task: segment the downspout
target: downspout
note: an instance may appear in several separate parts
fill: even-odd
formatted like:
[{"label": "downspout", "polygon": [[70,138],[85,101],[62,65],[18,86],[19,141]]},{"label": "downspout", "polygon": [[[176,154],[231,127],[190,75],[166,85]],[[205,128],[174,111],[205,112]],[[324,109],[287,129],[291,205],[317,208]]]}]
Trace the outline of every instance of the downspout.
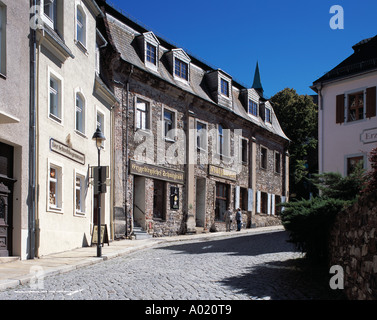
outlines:
[{"label": "downspout", "polygon": [[323,171],[323,148],[324,142],[323,144],[324,128],[324,117],[323,104],[322,87],[322,83],[320,83],[320,85],[318,89],[319,101],[319,110],[321,113],[321,137],[322,138],[318,137],[318,141],[322,140],[321,143],[321,158],[319,159],[320,163],[319,173],[322,173]]},{"label": "downspout", "polygon": [[[128,137],[129,129],[128,131],[129,125],[129,82],[134,69],[133,70],[133,65],[131,65],[131,69],[127,79],[126,86],[127,93],[126,110],[126,139],[125,143],[126,153],[126,160],[125,181],[125,200],[126,222],[126,235],[128,238],[128,228],[127,224],[128,220],[127,218],[128,210],[128,183],[129,161],[129,152],[128,143],[129,145]],[[130,215],[130,235],[132,235],[133,231],[133,215],[134,214]]]},{"label": "downspout", "polygon": [[[35,199],[36,195],[36,144],[36,30],[30,27],[30,85],[29,90],[30,90],[29,113],[29,187],[28,194],[29,192],[28,201],[28,241],[29,246],[28,259],[35,259],[36,245],[35,229],[36,225],[36,203]],[[32,15],[35,16],[36,0],[31,0],[32,10]]]},{"label": "downspout", "polygon": [[[130,227],[130,234],[132,234],[133,230],[133,218],[131,214],[130,221],[130,226],[128,224],[128,180],[129,162],[128,143],[129,145],[128,137],[129,129],[128,131],[129,125],[129,82],[134,69],[132,64],[131,69],[125,84],[119,81],[115,80],[114,79],[114,83],[122,85],[122,96],[121,100],[122,112],[122,134],[126,131],[126,136],[124,140],[122,137],[122,155],[125,160],[125,171],[123,176],[124,196],[124,207],[126,228],[125,231],[125,236],[128,237],[129,235],[128,231],[128,227]],[[123,110],[124,102],[124,92],[126,86],[126,127],[124,130],[124,114]]]}]

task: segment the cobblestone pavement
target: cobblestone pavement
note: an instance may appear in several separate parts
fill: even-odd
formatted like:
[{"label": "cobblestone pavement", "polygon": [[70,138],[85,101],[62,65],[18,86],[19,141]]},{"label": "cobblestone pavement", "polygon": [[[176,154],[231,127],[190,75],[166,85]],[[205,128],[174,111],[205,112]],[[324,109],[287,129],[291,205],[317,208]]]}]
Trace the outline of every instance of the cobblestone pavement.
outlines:
[{"label": "cobblestone pavement", "polygon": [[238,236],[234,231],[234,236],[217,239],[192,240],[160,245],[154,248],[146,249],[63,274],[47,277],[36,282],[0,292],[0,300],[47,300],[118,300],[122,299],[171,300],[268,299],[278,300],[283,299],[333,299],[328,289],[328,282],[323,284],[302,269],[300,255],[287,240],[287,233],[282,231]]}]

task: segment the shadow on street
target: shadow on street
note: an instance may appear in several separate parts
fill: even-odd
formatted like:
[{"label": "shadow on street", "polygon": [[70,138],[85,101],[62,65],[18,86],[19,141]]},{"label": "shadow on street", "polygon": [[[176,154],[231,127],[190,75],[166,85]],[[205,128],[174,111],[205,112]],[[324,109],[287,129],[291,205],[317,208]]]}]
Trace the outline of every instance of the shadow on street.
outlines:
[{"label": "shadow on street", "polygon": [[[259,234],[251,234],[242,236],[230,237],[219,240],[211,240],[194,243],[175,245],[169,245],[162,247],[162,249],[178,251],[176,253],[191,254],[222,253],[229,253],[230,255],[251,256],[270,253],[287,252],[296,252],[294,245],[287,242],[288,238],[288,235],[286,231],[280,231],[276,232]],[[236,231],[232,233],[236,235]]]}]

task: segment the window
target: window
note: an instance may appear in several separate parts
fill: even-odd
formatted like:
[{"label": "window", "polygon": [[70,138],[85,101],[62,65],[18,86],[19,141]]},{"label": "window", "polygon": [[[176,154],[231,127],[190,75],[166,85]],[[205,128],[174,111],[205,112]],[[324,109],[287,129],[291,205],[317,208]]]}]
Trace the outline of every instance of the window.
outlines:
[{"label": "window", "polygon": [[153,45],[147,42],[146,45],[146,55],[147,61],[155,65],[157,64],[156,52],[157,52],[156,46]]},{"label": "window", "polygon": [[142,129],[147,130],[145,129],[150,129],[149,122],[149,103],[140,99],[137,99],[136,106],[136,128],[138,129]]},{"label": "window", "polygon": [[348,120],[349,122],[363,119],[364,117],[364,92],[357,92],[359,93],[349,94],[348,97]]},{"label": "window", "polygon": [[347,158],[347,175],[351,175],[357,168],[363,168],[364,162],[364,157],[362,156],[354,156],[356,157],[351,157]]},{"label": "window", "polygon": [[84,214],[85,212],[85,176],[75,174],[75,212],[78,214]]},{"label": "window", "polygon": [[268,212],[268,194],[264,192],[261,192],[261,213],[263,213],[267,214]]},{"label": "window", "polygon": [[261,160],[260,158],[261,164],[261,168],[266,169],[267,169],[267,149],[263,147],[261,147]]},{"label": "window", "polygon": [[76,40],[81,43],[85,48],[86,45],[86,16],[83,10],[80,6],[77,6],[76,15]]},{"label": "window", "polygon": [[221,78],[221,94],[226,95],[224,96],[229,97],[229,82]]},{"label": "window", "polygon": [[241,159],[243,163],[247,163],[248,159],[248,142],[247,140],[242,138],[241,141]]},{"label": "window", "polygon": [[229,157],[230,155],[230,130],[223,127],[223,125],[219,124],[218,127],[218,138],[217,149],[219,156],[220,154],[220,159],[223,159],[222,155],[223,156]]},{"label": "window", "polygon": [[6,7],[0,3],[0,74],[5,75],[6,73]]},{"label": "window", "polygon": [[224,130],[222,125],[218,125],[218,150],[220,155],[222,155],[224,150]]},{"label": "window", "polygon": [[57,0],[43,0],[43,12],[42,19],[47,25],[53,29],[57,28],[56,27],[56,20]]},{"label": "window", "polygon": [[49,95],[49,114],[51,118],[59,122],[61,122],[61,115],[62,117],[61,110],[61,83],[58,79],[51,75],[50,74]]},{"label": "window", "polygon": [[166,194],[165,190],[166,184],[164,181],[158,180],[153,180],[154,185],[153,204],[153,219],[164,220],[165,220],[166,200]]},{"label": "window", "polygon": [[248,208],[248,192],[247,188],[242,188],[241,186],[240,191],[240,197],[239,201],[240,209],[243,210],[247,210]]},{"label": "window", "polygon": [[185,80],[188,80],[188,64],[177,58],[175,58],[175,75]]},{"label": "window", "polygon": [[168,110],[164,110],[164,134],[166,139],[170,140],[174,140],[174,136],[173,129],[175,128],[174,123],[175,119],[174,118],[174,113]]},{"label": "window", "polygon": [[249,114],[256,116],[258,116],[258,104],[251,100],[249,100],[248,110]]},{"label": "window", "polygon": [[83,133],[85,133],[85,101],[82,95],[78,93],[76,93],[76,125],[75,129],[80,132]]},{"label": "window", "polygon": [[265,121],[269,123],[272,123],[272,120],[271,109],[267,108],[265,108]]},{"label": "window", "polygon": [[276,173],[280,173],[281,171],[281,165],[280,163],[281,157],[279,152],[275,152],[275,171]]},{"label": "window", "polygon": [[196,126],[197,128],[197,148],[201,149],[202,150],[207,150],[207,125],[198,121]]},{"label": "window", "polygon": [[49,169],[48,186],[48,195],[49,199],[48,203],[49,209],[56,209],[61,210],[62,206],[62,185],[61,176],[62,168],[54,165],[50,165]]}]

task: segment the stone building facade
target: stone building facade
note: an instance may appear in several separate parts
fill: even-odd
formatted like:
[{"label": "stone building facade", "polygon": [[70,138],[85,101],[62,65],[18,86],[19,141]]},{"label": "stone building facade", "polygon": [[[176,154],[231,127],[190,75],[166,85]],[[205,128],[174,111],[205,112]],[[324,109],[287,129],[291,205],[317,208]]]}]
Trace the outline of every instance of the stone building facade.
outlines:
[{"label": "stone building facade", "polygon": [[103,1],[97,1],[104,15],[98,27],[109,45],[101,51],[101,63],[105,81],[120,102],[114,111],[114,223],[116,236],[130,236],[137,226],[154,236],[225,230],[224,213],[229,206],[234,212],[238,208],[242,209],[244,226],[258,225],[259,218],[274,221],[279,209],[275,205],[288,199],[288,159],[287,148],[289,140],[284,134],[274,113],[271,103],[264,97],[262,87],[246,88],[221,69],[214,69],[126,17]]}]

